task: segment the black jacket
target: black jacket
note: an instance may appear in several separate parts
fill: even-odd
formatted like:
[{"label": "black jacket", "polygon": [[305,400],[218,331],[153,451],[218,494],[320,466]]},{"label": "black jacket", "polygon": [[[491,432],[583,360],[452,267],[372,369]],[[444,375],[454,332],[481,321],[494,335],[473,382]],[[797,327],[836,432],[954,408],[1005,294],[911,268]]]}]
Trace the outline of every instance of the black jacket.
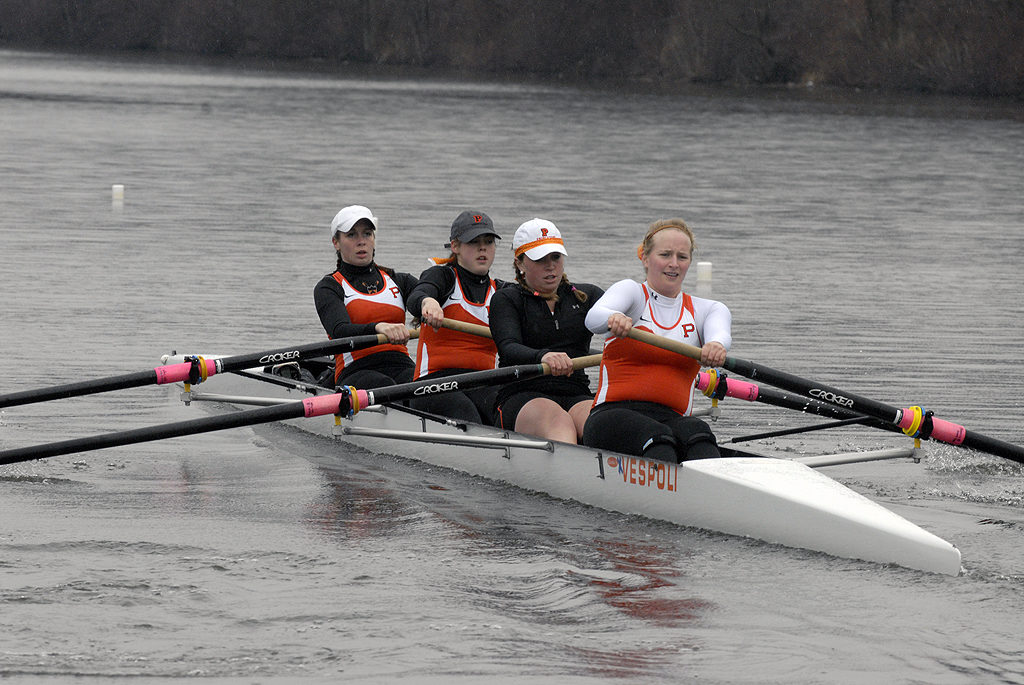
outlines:
[{"label": "black jacket", "polygon": [[[593,335],[585,325],[585,318],[589,310],[603,293],[603,289],[591,284],[572,284],[587,295],[587,302],[580,302],[569,286],[563,283],[558,290],[559,299],[553,312],[549,309],[547,301],[519,286],[503,288],[492,296],[490,310],[490,327],[499,355],[499,367],[538,363],[547,352],[563,352],[574,358],[591,354],[590,347]],[[567,377],[546,376],[505,385],[499,393],[498,404],[514,393],[526,390],[565,395],[589,393],[589,378],[581,368]]]},{"label": "black jacket", "polygon": [[[477,276],[455,263],[432,266],[421,273],[418,283],[406,300],[406,309],[415,317],[421,316],[422,301],[427,297],[432,297],[442,306],[455,289],[456,271],[467,296],[474,302],[482,303],[489,287],[490,275]],[[496,290],[506,286],[507,282],[495,279]]]}]

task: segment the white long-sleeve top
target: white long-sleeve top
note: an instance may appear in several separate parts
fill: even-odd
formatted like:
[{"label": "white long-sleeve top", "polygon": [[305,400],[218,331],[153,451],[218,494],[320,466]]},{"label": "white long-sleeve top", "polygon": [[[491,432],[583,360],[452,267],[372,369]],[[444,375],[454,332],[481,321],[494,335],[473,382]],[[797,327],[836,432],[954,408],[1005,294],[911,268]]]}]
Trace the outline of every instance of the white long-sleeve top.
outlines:
[{"label": "white long-sleeve top", "polygon": [[[650,312],[654,316],[660,327],[679,320],[681,328],[683,324],[680,317],[685,296],[684,292],[672,299],[657,293],[646,283],[641,284],[627,278],[612,285],[590,310],[585,321],[587,328],[597,334],[608,333],[608,317],[617,312],[632,318],[634,326],[650,324]],[[692,339],[678,338],[700,347],[706,342],[717,341],[728,350],[731,346],[731,313],[726,305],[717,301],[688,295],[693,307],[692,320],[695,329],[687,334]],[[652,329],[655,334],[664,335],[664,330]],[[697,335],[698,342],[693,342],[692,335]]]},{"label": "white long-sleeve top", "polygon": [[[629,316],[634,326],[664,337],[699,347],[714,340],[729,350],[731,344],[731,312],[723,303],[682,293],[672,299],[657,293],[646,283],[624,280],[612,285],[592,307],[585,320],[586,327],[594,333],[605,333],[609,330],[608,319],[614,312]],[[606,340],[595,404],[618,401],[650,401],[670,407],[682,415],[690,414],[693,386],[701,364],[686,357],[628,338],[611,337]]]}]

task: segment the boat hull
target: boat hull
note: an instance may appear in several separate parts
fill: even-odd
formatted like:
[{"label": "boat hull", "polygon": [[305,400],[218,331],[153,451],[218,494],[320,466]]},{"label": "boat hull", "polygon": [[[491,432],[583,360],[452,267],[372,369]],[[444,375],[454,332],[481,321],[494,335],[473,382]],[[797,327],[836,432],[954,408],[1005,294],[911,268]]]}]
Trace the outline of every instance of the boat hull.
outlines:
[{"label": "boat hull", "polygon": [[[341,419],[329,416],[288,420],[298,428],[375,452],[393,454],[609,510],[850,558],[951,575],[961,572],[960,553],[954,546],[801,462],[765,457],[732,457],[671,464],[564,443],[539,441],[535,438],[476,424],[458,424],[438,417],[414,413],[395,405]],[[207,396],[241,406],[240,397],[265,397],[288,401],[304,399],[307,395],[229,373],[212,377],[192,393],[196,400]],[[448,440],[509,439],[512,445],[450,444]]]}]

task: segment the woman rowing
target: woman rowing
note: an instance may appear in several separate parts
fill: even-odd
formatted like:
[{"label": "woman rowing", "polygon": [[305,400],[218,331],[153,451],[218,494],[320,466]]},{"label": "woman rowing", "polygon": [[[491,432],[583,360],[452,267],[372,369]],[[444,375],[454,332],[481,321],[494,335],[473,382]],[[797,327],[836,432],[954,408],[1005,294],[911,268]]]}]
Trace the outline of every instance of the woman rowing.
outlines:
[{"label": "woman rowing", "polygon": [[[583,444],[670,462],[719,456],[716,440],[708,425],[691,414],[693,390],[701,365],[712,367],[723,365],[731,340],[731,313],[723,303],[682,293],[682,285],[696,244],[691,229],[680,219],[657,220],[650,226],[638,251],[647,277],[643,284],[628,279],[612,285],[590,311],[585,324],[595,333],[611,333],[604,346],[598,391],[583,433]],[[633,327],[701,348],[701,362],[626,337]]]},{"label": "woman rowing", "polygon": [[[464,211],[457,216],[451,225],[449,242],[450,256],[440,260],[422,273],[407,302],[408,311],[422,322],[417,346],[416,379],[426,379],[495,368],[497,355],[495,346],[491,338],[441,327],[444,319],[486,327],[489,323],[488,310],[493,292],[507,283],[490,278],[489,270],[495,258],[496,240],[500,238],[487,214],[476,211]],[[423,396],[410,401],[411,407],[454,418],[479,423],[490,423],[498,387],[484,387],[470,390]]]},{"label": "woman rowing", "polygon": [[406,345],[410,337],[406,322],[405,302],[417,282],[415,276],[378,265],[375,261],[375,235],[379,222],[365,206],[354,205],[341,208],[331,223],[332,242],[337,255],[337,270],[321,278],[314,290],[314,300],[322,325],[331,339],[383,333],[388,343],[335,356],[334,385],[351,385],[363,389],[411,381],[414,367]]},{"label": "woman rowing", "polygon": [[576,443],[581,435],[593,398],[584,369],[573,371],[572,358],[589,355],[592,334],[585,325],[586,314],[604,291],[592,284],[572,284],[564,274],[564,258],[567,254],[560,232],[551,221],[535,218],[520,225],[513,238],[513,266],[518,286],[500,289],[492,298],[490,313],[491,330],[499,355],[499,367],[542,362],[548,364],[550,375],[512,383],[502,387],[497,397],[496,424],[501,427],[564,442]]}]

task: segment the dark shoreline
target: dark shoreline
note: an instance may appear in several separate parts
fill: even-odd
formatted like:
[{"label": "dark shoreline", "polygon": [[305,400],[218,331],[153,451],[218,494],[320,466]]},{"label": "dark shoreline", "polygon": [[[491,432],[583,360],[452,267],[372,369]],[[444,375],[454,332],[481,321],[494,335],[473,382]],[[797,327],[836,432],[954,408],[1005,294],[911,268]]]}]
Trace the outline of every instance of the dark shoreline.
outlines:
[{"label": "dark shoreline", "polygon": [[22,0],[0,4],[0,44],[11,49],[194,56],[317,66],[317,72],[360,65],[450,76],[462,74],[485,80],[525,79],[566,85],[617,84],[660,94],[675,94],[702,87],[807,89],[840,89],[844,91],[1024,99],[1024,1],[1007,0],[721,0],[713,4],[694,0],[576,0],[570,4],[536,0],[309,0],[303,3],[283,3],[278,0],[211,0],[186,4],[171,0],[93,0],[77,3],[54,0]]},{"label": "dark shoreline", "polygon": [[796,84],[711,84],[645,79],[588,79],[516,73],[496,73],[478,70],[336,62],[320,59],[289,59],[246,56],[240,57],[208,56],[166,51],[41,49],[0,43],[0,51],[30,55],[62,56],[115,63],[184,66],[265,74],[270,73],[307,77],[434,81],[452,83],[507,85],[530,85],[543,88],[563,89],[586,93],[615,94],[628,98],[645,97],[669,97],[733,98],[739,101],[771,101],[777,108],[789,103],[803,107],[818,105],[835,114],[990,120],[998,119],[1024,121],[1024,110],[1019,99],[1011,97],[983,97],[934,93],[921,93],[820,85],[808,86]]}]

